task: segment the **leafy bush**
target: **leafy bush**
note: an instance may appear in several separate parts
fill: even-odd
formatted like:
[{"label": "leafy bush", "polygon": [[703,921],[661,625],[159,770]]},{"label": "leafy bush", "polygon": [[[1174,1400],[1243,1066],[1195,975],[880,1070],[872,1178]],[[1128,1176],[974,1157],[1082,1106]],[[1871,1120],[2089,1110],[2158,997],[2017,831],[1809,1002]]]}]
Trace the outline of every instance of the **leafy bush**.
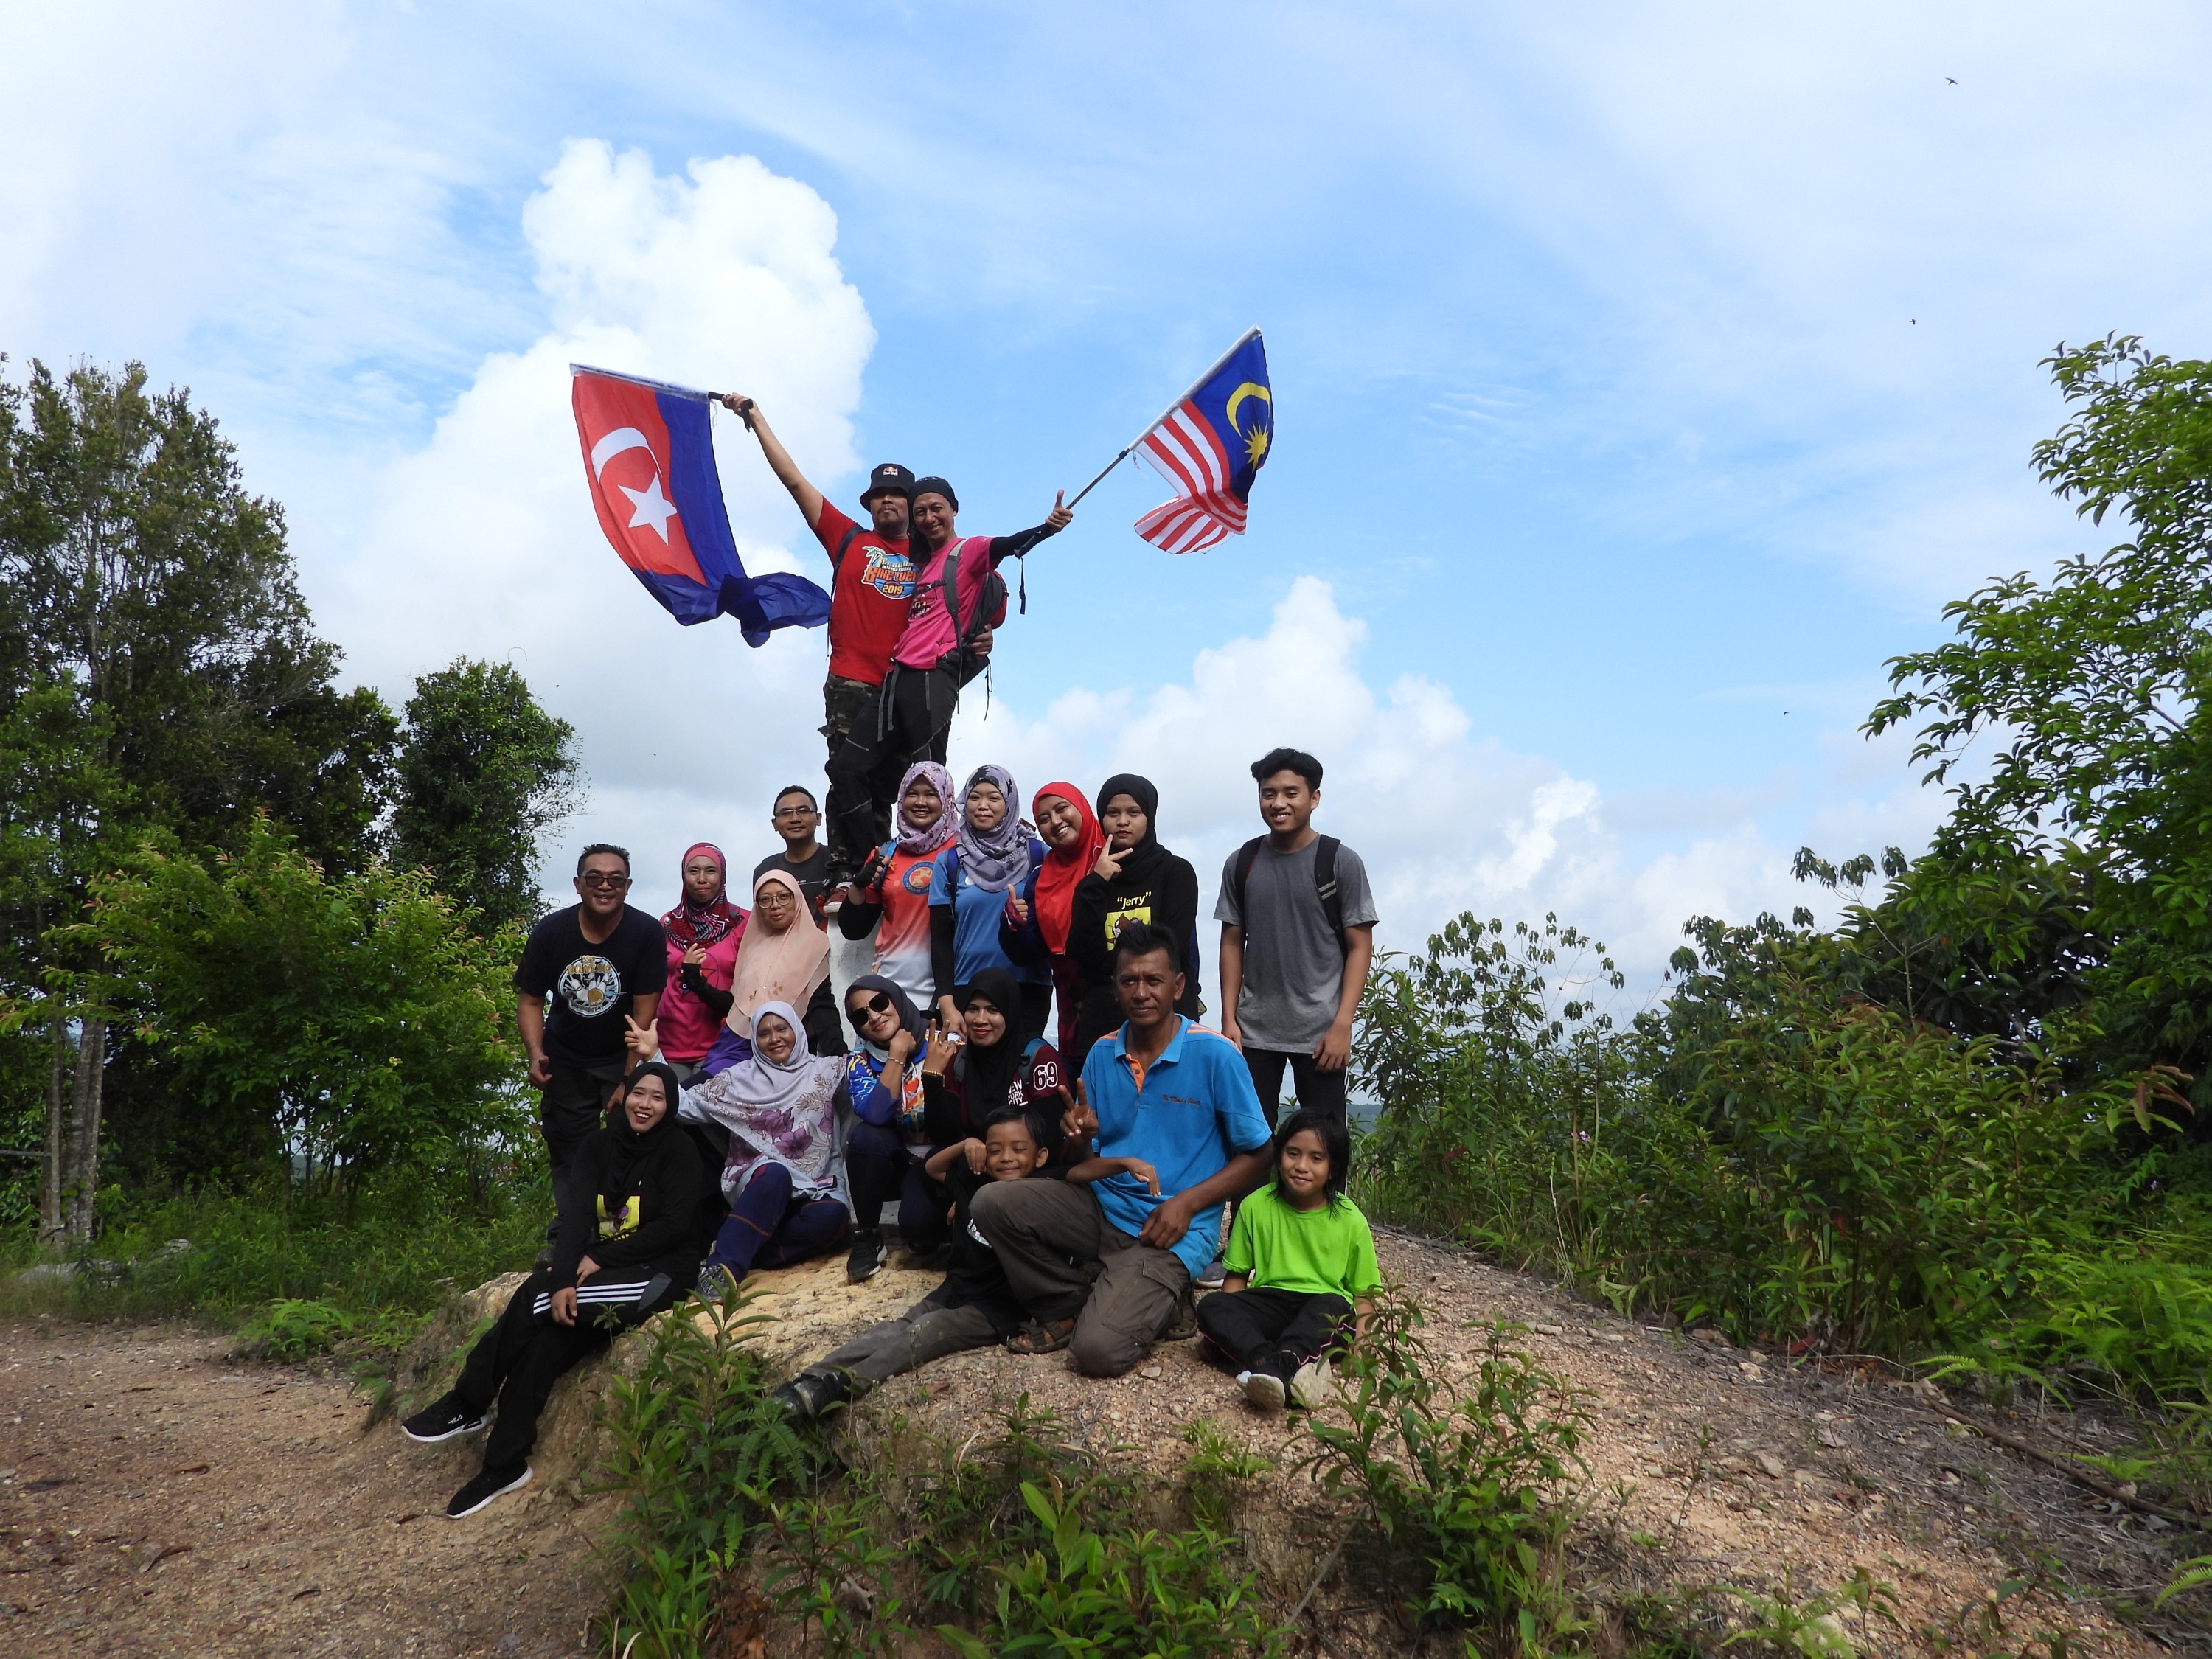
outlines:
[{"label": "leafy bush", "polygon": [[1379,1542],[1378,1569],[1386,1579],[1398,1581],[1420,1622],[1471,1624],[1518,1634],[1532,1652],[1570,1620],[1558,1580],[1558,1548],[1570,1516],[1554,1499],[1577,1460],[1586,1419],[1565,1385],[1513,1348],[1508,1325],[1489,1324],[1469,1388],[1455,1395],[1437,1358],[1417,1334],[1422,1310],[1402,1288],[1391,1285],[1376,1297],[1364,1335],[1340,1364],[1340,1410],[1309,1420],[1309,1431],[1320,1448],[1309,1462],[1326,1492],[1354,1497]]},{"label": "leafy bush", "polygon": [[305,1153],[310,1170],[355,1172],[528,1139],[531,1120],[521,1097],[519,1050],[509,1036],[513,995],[507,987],[520,938],[479,939],[425,875],[371,862],[357,872],[331,878],[265,818],[252,823],[236,850],[198,858],[150,845],[122,871],[94,882],[93,916],[80,930],[98,942],[107,967],[106,997],[118,1006],[141,1010],[140,1036],[175,1060],[182,1084],[223,1110],[244,1112],[268,1125],[276,1145]]},{"label": "leafy bush", "polygon": [[[397,1348],[452,1295],[527,1262],[539,1245],[553,1203],[544,1171],[501,1172],[477,1192],[464,1171],[393,1173],[364,1182],[343,1206],[325,1192],[301,1192],[280,1178],[240,1193],[197,1192],[145,1202],[112,1201],[109,1230],[80,1260],[114,1265],[61,1282],[26,1285],[13,1273],[0,1273],[0,1314],[41,1310],[90,1317],[191,1316],[204,1319],[263,1316],[271,1304],[292,1302],[327,1305],[351,1322],[350,1345]],[[35,1248],[26,1236],[4,1257],[17,1266],[31,1259]]]},{"label": "leafy bush", "polygon": [[328,1303],[316,1300],[284,1299],[274,1303],[240,1328],[240,1336],[246,1347],[258,1357],[291,1361],[327,1352],[354,1334],[359,1323],[353,1315]]},{"label": "leafy bush", "polygon": [[1740,1334],[1896,1352],[1987,1329],[2027,1303],[2061,1251],[2094,1243],[2125,1195],[2109,1160],[2112,1128],[2135,1105],[2115,1085],[2066,1092],[2059,1069],[1996,1037],[1962,1039],[1801,976],[1788,952],[1771,950],[1746,967],[1759,939],[1708,933],[1702,961],[1665,1012],[1620,1032],[1592,1005],[1590,988],[1619,983],[1601,948],[1553,921],[1514,932],[1468,916],[1447,927],[1419,957],[1386,961],[1364,1002],[1360,1074],[1383,1102],[1376,1132],[1364,1141],[1358,1191],[1380,1214],[1460,1237],[1518,1264],[1537,1264],[1612,1297],[1721,1321]]}]

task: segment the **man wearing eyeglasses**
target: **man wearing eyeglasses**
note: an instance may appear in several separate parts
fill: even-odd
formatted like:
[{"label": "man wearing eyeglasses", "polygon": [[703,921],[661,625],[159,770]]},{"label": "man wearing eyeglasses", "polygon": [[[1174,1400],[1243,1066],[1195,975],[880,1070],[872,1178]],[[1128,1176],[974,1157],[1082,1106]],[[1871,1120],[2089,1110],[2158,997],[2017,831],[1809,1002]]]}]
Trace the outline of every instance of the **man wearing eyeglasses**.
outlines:
[{"label": "man wearing eyeglasses", "polygon": [[601,843],[586,847],[580,857],[574,884],[580,902],[545,915],[531,930],[514,976],[518,1027],[529,1056],[529,1081],[541,1091],[541,1122],[557,1196],[574,1156],[586,1139],[600,1126],[611,1096],[625,1069],[625,1016],[645,1026],[653,1020],[666,978],[665,940],[657,918],[625,903],[630,884],[629,855],[619,847]]},{"label": "man wearing eyeglasses", "polygon": [[752,870],[754,884],[769,870],[781,870],[799,884],[817,926],[826,927],[823,905],[830,885],[828,851],[815,836],[823,819],[814,794],[805,787],[796,784],[786,787],[775,799],[771,825],[784,842],[783,851],[762,859]]}]

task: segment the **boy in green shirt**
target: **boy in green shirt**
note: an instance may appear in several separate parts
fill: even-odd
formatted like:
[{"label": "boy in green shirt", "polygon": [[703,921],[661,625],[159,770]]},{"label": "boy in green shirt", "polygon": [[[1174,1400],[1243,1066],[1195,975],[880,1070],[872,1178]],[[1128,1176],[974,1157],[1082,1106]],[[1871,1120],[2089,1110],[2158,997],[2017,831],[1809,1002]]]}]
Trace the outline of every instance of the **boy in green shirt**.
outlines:
[{"label": "boy in green shirt", "polygon": [[1284,1124],[1274,1139],[1275,1181],[1240,1202],[1225,1258],[1224,1289],[1198,1304],[1199,1328],[1234,1366],[1248,1401],[1266,1409],[1280,1409],[1286,1401],[1311,1410],[1324,1402],[1331,1388],[1328,1352],[1343,1340],[1346,1326],[1363,1329],[1371,1294],[1381,1283],[1372,1234],[1364,1215],[1343,1194],[1348,1171],[1348,1139],[1343,1121],[1320,1111],[1304,1109]]}]

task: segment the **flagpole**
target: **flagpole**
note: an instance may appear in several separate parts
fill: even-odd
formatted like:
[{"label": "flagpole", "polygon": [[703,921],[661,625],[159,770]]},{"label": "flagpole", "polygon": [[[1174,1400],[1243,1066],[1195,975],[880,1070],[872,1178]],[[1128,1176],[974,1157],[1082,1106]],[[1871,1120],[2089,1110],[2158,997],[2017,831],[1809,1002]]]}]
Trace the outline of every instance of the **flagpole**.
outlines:
[{"label": "flagpole", "polygon": [[1124,447],[1066,506],[1071,509],[1082,501],[1103,479],[1131,454],[1139,445],[1171,416],[1179,406],[1214,376],[1249,342],[1261,333],[1257,325],[1249,329],[1179,396],[1127,446]]}]

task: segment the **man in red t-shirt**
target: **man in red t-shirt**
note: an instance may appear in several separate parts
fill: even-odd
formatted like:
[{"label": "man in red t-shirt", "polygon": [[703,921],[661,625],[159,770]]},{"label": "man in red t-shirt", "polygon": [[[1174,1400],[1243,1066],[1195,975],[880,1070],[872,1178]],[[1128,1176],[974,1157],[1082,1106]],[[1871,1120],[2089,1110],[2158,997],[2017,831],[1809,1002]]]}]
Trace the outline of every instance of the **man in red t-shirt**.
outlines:
[{"label": "man in red t-shirt", "polygon": [[[823,690],[827,752],[833,757],[874,701],[909,617],[915,589],[915,572],[908,550],[908,511],[914,474],[902,465],[884,464],[874,468],[860,501],[872,522],[860,525],[830,503],[796,465],[753,398],[730,393],[720,400],[755,433],[771,470],[790,492],[832,565],[832,609],[829,624],[830,660]],[[873,846],[890,837],[889,804],[880,804]]]}]

